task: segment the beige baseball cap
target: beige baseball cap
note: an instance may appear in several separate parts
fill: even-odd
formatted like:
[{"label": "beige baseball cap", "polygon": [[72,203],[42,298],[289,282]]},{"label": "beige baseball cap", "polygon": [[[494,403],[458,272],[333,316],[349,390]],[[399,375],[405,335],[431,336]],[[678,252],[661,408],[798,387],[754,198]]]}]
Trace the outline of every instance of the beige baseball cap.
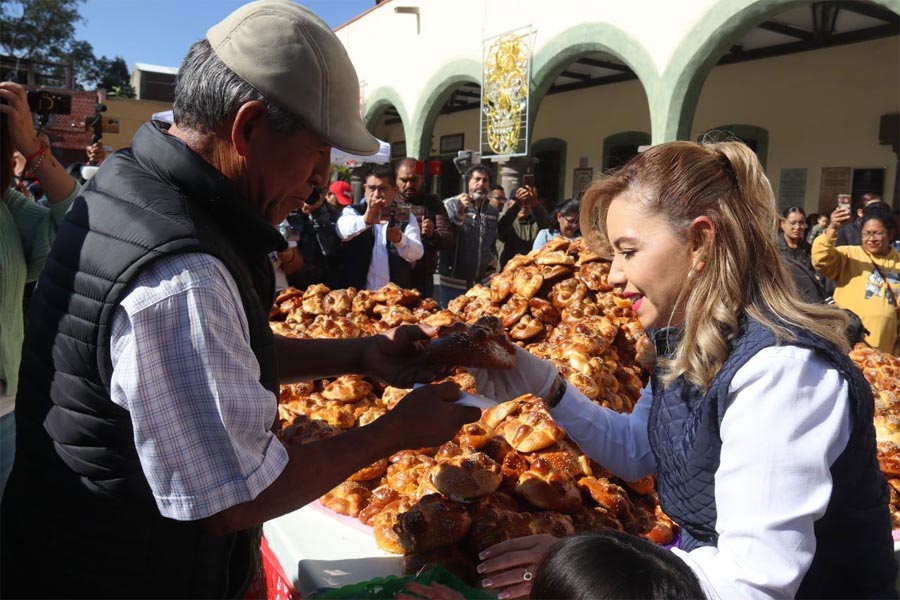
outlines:
[{"label": "beige baseball cap", "polygon": [[356,72],[342,43],[324,21],[307,9],[289,0],[259,0],[242,6],[207,31],[207,38],[219,59],[238,75],[259,90],[266,98],[294,115],[333,146],[352,154],[369,155],[378,151],[380,142],[366,130],[359,112],[359,86]]}]

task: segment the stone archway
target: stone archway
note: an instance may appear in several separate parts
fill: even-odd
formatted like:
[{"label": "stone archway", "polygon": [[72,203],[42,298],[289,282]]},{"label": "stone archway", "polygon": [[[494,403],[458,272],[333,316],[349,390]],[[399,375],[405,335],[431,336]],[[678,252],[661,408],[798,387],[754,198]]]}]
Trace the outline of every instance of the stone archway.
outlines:
[{"label": "stone archway", "polygon": [[542,47],[534,57],[532,65],[532,87],[529,101],[532,107],[529,120],[529,133],[533,130],[534,123],[541,103],[556,78],[569,64],[590,53],[605,52],[624,62],[635,74],[643,87],[652,119],[653,115],[657,108],[654,104],[660,79],[657,68],[650,56],[640,43],[624,31],[607,23],[585,23],[571,28],[559,34]]},{"label": "stone archway", "polygon": [[393,107],[399,115],[403,132],[403,138],[408,146],[409,140],[409,131],[408,126],[409,120],[406,108],[400,96],[393,88],[387,87],[380,87],[366,97],[366,103],[364,119],[365,124],[368,130],[374,134],[376,126],[381,119],[388,108]]},{"label": "stone archway", "polygon": [[[663,74],[655,96],[650,102],[653,119],[652,137],[654,144],[678,139],[689,140],[697,102],[707,76],[730,46],[758,24],[783,11],[800,6],[812,4],[814,0],[719,0],[698,22],[674,53]],[[871,0],[875,3],[900,14],[900,0]]]},{"label": "stone archway", "polygon": [[447,63],[435,72],[422,89],[427,92],[420,100],[412,115],[412,119],[407,134],[407,155],[413,157],[421,159],[428,157],[434,125],[443,107],[455,89],[464,83],[475,83],[481,85],[481,64],[471,59],[464,59]]}]

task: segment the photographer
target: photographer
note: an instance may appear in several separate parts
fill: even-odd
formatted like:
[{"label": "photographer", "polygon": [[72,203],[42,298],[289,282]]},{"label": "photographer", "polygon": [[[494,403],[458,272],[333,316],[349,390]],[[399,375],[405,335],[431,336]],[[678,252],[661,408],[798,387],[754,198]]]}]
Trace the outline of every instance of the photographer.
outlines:
[{"label": "photographer", "polygon": [[336,230],[336,220],[329,208],[323,192],[315,198],[313,203],[305,203],[297,210],[291,212],[286,219],[291,231],[287,241],[296,243],[277,255],[288,284],[303,290],[314,284],[323,283],[334,289],[338,286],[341,269],[341,242]]},{"label": "photographer", "polygon": [[[0,187],[0,263],[2,267],[0,286],[0,320],[3,324],[0,330],[0,460],[0,493],[3,488],[12,465],[15,443],[14,400],[17,389],[23,335],[23,295],[26,283],[35,281],[43,268],[59,224],[81,188],[51,155],[48,140],[41,139],[35,129],[24,86],[11,82],[1,82],[0,87]],[[38,179],[49,202],[48,207],[41,206],[10,185],[13,172],[22,180]],[[22,158],[13,171],[13,151],[18,152]]]},{"label": "photographer", "polygon": [[376,165],[367,176],[365,187],[365,204],[346,207],[337,222],[337,231],[344,244],[343,252],[344,264],[341,274],[341,287],[353,287],[360,289],[377,290],[391,281],[404,288],[413,288],[412,265],[423,257],[424,251],[418,222],[407,206],[403,207],[393,204],[398,192],[395,171],[388,165]]}]

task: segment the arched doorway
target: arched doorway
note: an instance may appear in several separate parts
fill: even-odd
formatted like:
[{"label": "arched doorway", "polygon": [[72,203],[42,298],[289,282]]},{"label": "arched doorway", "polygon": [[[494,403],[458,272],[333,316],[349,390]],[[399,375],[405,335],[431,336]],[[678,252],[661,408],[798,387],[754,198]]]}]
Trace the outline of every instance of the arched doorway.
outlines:
[{"label": "arched doorway", "polygon": [[547,198],[559,199],[564,198],[565,188],[567,145],[566,141],[559,138],[544,138],[533,143],[531,147],[531,155],[535,160],[534,171],[536,188]]},{"label": "arched doorway", "polygon": [[[622,31],[607,23],[590,23],[576,26],[560,34],[541,48],[534,58],[534,85],[531,95],[531,140],[554,139],[565,142],[553,149],[562,153],[559,160],[561,181],[555,190],[554,204],[576,196],[604,169],[604,149],[600,141],[623,131],[649,131],[651,122],[647,90],[655,88],[658,78],[655,66],[641,46]],[[547,153],[547,149],[534,145],[531,156],[537,157],[536,151]]]},{"label": "arched doorway", "polygon": [[650,144],[651,137],[649,133],[638,131],[626,131],[611,135],[604,139],[603,144],[603,152],[602,167],[603,171],[618,168],[639,153],[641,147]]},{"label": "arched doorway", "polygon": [[768,132],[765,168],[779,204],[805,206],[808,212],[831,212],[838,193],[862,193],[854,181],[885,182],[879,189],[887,201],[897,206],[897,153],[878,137],[884,117],[897,113],[900,97],[900,5],[896,0],[804,2],[777,0],[761,0],[748,7],[728,0],[715,5],[676,52],[663,78],[665,87],[672,95],[663,139],[692,139],[724,123],[749,123]]}]

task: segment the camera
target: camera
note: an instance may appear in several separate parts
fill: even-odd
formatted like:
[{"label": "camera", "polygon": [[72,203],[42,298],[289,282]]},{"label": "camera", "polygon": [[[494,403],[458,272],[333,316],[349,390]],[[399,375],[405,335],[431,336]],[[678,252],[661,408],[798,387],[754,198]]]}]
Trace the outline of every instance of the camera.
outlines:
[{"label": "camera", "polygon": [[66,115],[71,114],[71,106],[72,96],[67,94],[54,93],[46,90],[28,90],[27,95],[28,105],[33,114],[57,114]]}]

